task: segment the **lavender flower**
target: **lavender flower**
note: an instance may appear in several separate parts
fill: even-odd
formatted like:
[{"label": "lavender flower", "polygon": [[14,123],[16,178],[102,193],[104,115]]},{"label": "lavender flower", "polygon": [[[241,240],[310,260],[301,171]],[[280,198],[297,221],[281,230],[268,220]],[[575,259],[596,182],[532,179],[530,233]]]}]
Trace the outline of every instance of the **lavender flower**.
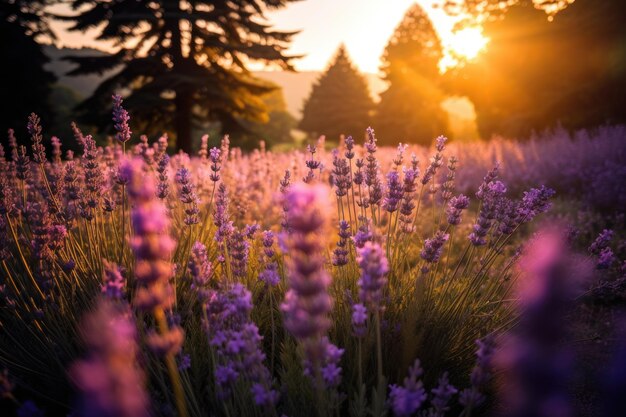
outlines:
[{"label": "lavender flower", "polygon": [[189,226],[199,223],[199,217],[198,198],[195,192],[194,187],[191,181],[191,174],[189,170],[185,168],[179,168],[176,174],[176,181],[179,186],[179,196],[180,200],[185,206],[185,215],[184,223]]},{"label": "lavender flower", "polygon": [[[320,373],[324,386],[318,388],[324,388],[328,389],[337,387],[341,381],[341,375],[342,369],[339,365],[344,350],[337,347],[329,341],[327,337],[324,337],[321,342],[323,352],[320,367]],[[304,365],[304,375],[310,377],[316,384],[315,368],[314,364],[309,360],[305,360]]]},{"label": "lavender flower", "polygon": [[220,176],[219,172],[221,168],[220,164],[221,160],[220,153],[220,149],[213,147],[209,152],[209,158],[211,162],[210,170],[211,168],[210,180],[215,183],[220,180]]},{"label": "lavender flower", "polygon": [[383,209],[390,213],[397,211],[401,200],[404,194],[402,185],[400,181],[399,175],[397,171],[390,171],[387,175],[387,193],[384,199],[383,204]]},{"label": "lavender flower", "polygon": [[251,294],[242,284],[234,284],[219,291],[212,292],[206,305],[207,318],[204,325],[210,344],[216,349],[219,363],[215,371],[215,376],[221,390],[220,395],[224,398],[231,394],[234,383],[241,377],[245,377],[253,383],[251,390],[258,406],[271,406],[278,400],[278,394],[272,389],[271,375],[263,363],[265,356],[260,347],[262,339],[258,332],[258,328],[249,318],[252,307]]},{"label": "lavender flower", "polygon": [[423,383],[419,379],[423,372],[420,365],[420,361],[416,360],[414,364],[409,369],[409,374],[404,380],[403,385],[390,385],[389,402],[394,415],[400,417],[408,417],[415,413],[421,406],[427,398],[427,394],[423,387]]},{"label": "lavender flower", "polygon": [[613,231],[608,229],[604,229],[598,236],[595,240],[589,247],[588,249],[591,254],[598,255],[602,252],[603,249],[607,248],[614,235]]},{"label": "lavender flower", "polygon": [[361,271],[361,276],[358,281],[359,289],[359,296],[363,303],[367,305],[372,312],[377,312],[382,310],[381,302],[383,289],[387,282],[386,274],[389,272],[388,262],[383,250],[379,244],[371,242],[366,242],[363,247],[357,249],[357,261]]},{"label": "lavender flower", "polygon": [[232,270],[234,276],[241,279],[247,275],[248,258],[250,243],[245,239],[245,235],[240,230],[236,229],[230,236],[228,242],[228,247]]},{"label": "lavender flower", "polygon": [[354,140],[352,136],[348,136],[345,140],[346,150],[345,155],[344,153],[345,158],[349,160],[353,159],[355,155],[354,150]]},{"label": "lavender flower", "polygon": [[32,143],[33,157],[34,161],[39,164],[42,165],[47,162],[45,148],[43,142],[42,129],[40,123],[40,119],[35,113],[31,113],[29,117],[27,127],[28,131],[31,136]]},{"label": "lavender flower", "polygon": [[289,288],[285,295],[285,299],[281,307],[284,314],[284,326],[293,336],[304,344],[306,359],[317,365],[322,358],[324,351],[321,341],[331,324],[328,314],[332,306],[332,300],[328,293],[331,277],[324,268],[324,254],[325,246],[323,237],[329,221],[326,212],[328,202],[326,189],[320,186],[309,187],[300,184],[292,186],[285,196],[285,203],[289,206],[288,221],[291,233],[285,241],[286,251],[289,255],[287,262]]},{"label": "lavender flower", "polygon": [[160,201],[155,199],[155,185],[151,176],[144,176],[142,172],[142,161],[138,159],[124,161],[121,167],[122,175],[129,179],[128,188],[128,194],[131,201],[134,205],[131,213],[131,217],[134,233],[131,244],[136,260],[134,271],[139,288],[136,290],[134,302],[137,308],[149,312],[158,307],[167,308],[173,304],[173,292],[169,281],[173,274],[173,268],[169,261],[170,255],[175,245],[174,240],[167,234],[170,224],[165,207]]},{"label": "lavender flower", "polygon": [[482,206],[476,223],[473,227],[473,231],[469,237],[470,242],[475,246],[481,246],[486,244],[486,240],[485,238],[492,225],[493,220],[496,218],[497,210],[500,201],[506,191],[505,185],[499,181],[491,182],[476,194],[482,200]]},{"label": "lavender flower", "polygon": [[131,131],[128,123],[130,119],[128,113],[122,106],[123,99],[118,95],[113,95],[114,106],[113,109],[113,117],[114,127],[117,132],[115,138],[121,143],[126,143],[131,137],[132,132]]},{"label": "lavender flower", "polygon": [[610,247],[605,247],[600,253],[598,257],[598,261],[596,265],[596,269],[608,269],[614,263],[615,257],[613,252]]},{"label": "lavender flower", "polygon": [[450,384],[448,380],[448,375],[446,371],[439,379],[437,387],[431,390],[433,397],[431,401],[432,411],[429,415],[429,417],[443,417],[449,409],[448,405],[451,399],[458,391],[455,387]]},{"label": "lavender flower", "polygon": [[108,299],[121,299],[124,297],[125,289],[125,280],[123,277],[119,266],[112,262],[103,259],[103,284],[101,287],[101,291]]},{"label": "lavender flower", "polygon": [[344,220],[339,221],[339,239],[337,243],[337,247],[333,250],[333,258],[332,263],[336,266],[345,266],[348,262],[348,257],[349,251],[348,244],[350,236],[350,226],[348,222]]},{"label": "lavender flower", "polygon": [[274,259],[275,253],[273,249],[274,239],[274,233],[271,231],[264,231],[262,241],[263,249],[265,260],[264,259],[265,266],[263,270],[259,275],[259,280],[269,286],[276,286],[280,281],[280,277],[278,273],[278,265]]},{"label": "lavender flower", "polygon": [[365,306],[361,303],[357,303],[352,306],[352,327],[354,335],[358,338],[361,338],[365,336],[367,331],[366,323],[367,321],[367,310]]},{"label": "lavender flower", "polygon": [[507,416],[573,416],[573,411],[568,399],[568,387],[573,365],[571,353],[567,344],[562,343],[567,331],[563,323],[572,305],[572,301],[584,279],[590,276],[590,264],[570,254],[563,237],[560,233],[548,232],[539,235],[530,246],[520,262],[523,274],[517,290],[519,301],[519,324],[505,340],[497,358],[498,365],[506,373],[502,389],[503,402],[507,410]]},{"label": "lavender flower", "polygon": [[170,160],[170,156],[165,153],[163,153],[159,159],[157,165],[158,178],[157,191],[157,197],[161,199],[165,199],[169,194],[168,168]]},{"label": "lavender flower", "polygon": [[447,208],[446,207],[447,220],[450,225],[457,225],[461,223],[461,217],[462,211],[468,207],[470,202],[469,198],[463,194],[459,194],[461,195],[450,198]]},{"label": "lavender flower", "polygon": [[200,301],[204,302],[209,298],[208,287],[213,273],[211,264],[209,260],[206,247],[200,242],[195,242],[191,250],[190,258],[187,265],[188,271],[191,277],[191,289],[196,292]]},{"label": "lavender flower", "polygon": [[[420,254],[421,258],[425,260],[428,263],[437,263],[442,253],[444,244],[448,241],[450,235],[441,231],[437,231],[433,237],[425,240],[424,247]],[[427,272],[428,268],[424,271],[422,272]]]},{"label": "lavender flower", "polygon": [[70,367],[70,376],[82,395],[80,406],[81,414],[97,417],[149,417],[148,397],[143,388],[144,377],[136,362],[138,351],[135,326],[130,317],[130,311],[120,306],[116,306],[102,299],[95,312],[84,319],[81,327],[84,340],[89,349],[89,355],[87,359],[77,361]]},{"label": "lavender flower", "polygon": [[331,173],[332,184],[336,187],[335,194],[336,192],[337,197],[341,197],[345,196],[348,192],[349,188],[351,187],[352,181],[350,174],[350,169],[347,160],[338,157],[335,151],[333,158],[333,165],[334,167]]}]

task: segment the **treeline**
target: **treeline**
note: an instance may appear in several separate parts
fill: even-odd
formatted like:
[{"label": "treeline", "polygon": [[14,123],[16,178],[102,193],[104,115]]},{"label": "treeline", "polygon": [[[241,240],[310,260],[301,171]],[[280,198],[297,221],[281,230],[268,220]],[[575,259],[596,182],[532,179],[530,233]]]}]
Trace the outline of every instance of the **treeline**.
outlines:
[{"label": "treeline", "polygon": [[[439,134],[450,134],[448,116],[440,104],[448,96],[467,96],[475,106],[478,130],[485,140],[496,134],[523,139],[536,131],[560,125],[570,130],[626,122],[626,3],[622,0],[575,0],[440,0],[449,14],[462,14],[470,20],[483,22],[484,34],[491,41],[479,58],[441,74],[438,64],[443,54],[441,42],[425,12],[417,4],[410,7],[389,41],[381,59],[381,73],[388,86],[376,104],[371,100],[366,83],[350,61],[344,47],[340,49],[305,103],[299,128],[313,135],[325,134],[330,138],[362,132],[364,126],[373,125],[383,145],[400,142],[428,143]],[[285,70],[292,70],[295,57],[285,52],[296,32],[279,31],[260,19],[269,10],[285,7],[294,0],[193,1],[147,0],[73,0],[69,2],[75,13],[70,16],[50,15],[48,7],[59,0],[5,0],[0,3],[0,97],[5,105],[0,113],[0,130],[16,129],[18,139],[26,140],[25,121],[31,111],[37,112],[48,127],[68,121],[54,119],[63,97],[53,96],[56,76],[44,68],[48,61],[39,41],[55,39],[49,25],[54,18],[70,23],[69,31],[82,32],[97,27],[97,40],[114,42],[117,53],[66,57],[75,67],[71,74],[107,74],[92,95],[73,109],[79,121],[106,133],[113,127],[108,115],[112,93],[121,91],[133,116],[134,129],[152,135],[168,133],[178,148],[190,152],[198,129],[229,132],[241,147],[253,146],[261,138],[287,141],[296,122],[289,116],[275,84],[257,78],[248,69],[250,62],[271,63]]]},{"label": "treeline", "polygon": [[[443,53],[441,43],[427,15],[417,3],[409,9],[389,41],[382,57],[381,71],[389,86],[382,94],[379,103],[375,104],[359,90],[359,82],[345,80],[359,77],[356,68],[346,64],[345,52],[341,50],[325,74],[320,78],[304,108],[304,116],[300,126],[313,135],[324,134],[336,137],[338,133],[353,134],[360,132],[351,126],[373,124],[382,145],[403,142],[428,144],[439,134],[450,134],[447,114],[441,107],[442,101],[448,96],[467,96],[475,107],[479,133],[485,140],[497,135],[521,139],[530,137],[532,133],[559,126],[572,130],[626,122],[626,3],[622,0],[578,0],[571,2],[544,0],[476,0],[462,1],[443,1],[448,13],[471,16],[459,26],[477,21],[483,21],[484,34],[489,40],[488,46],[478,59],[467,62],[442,74],[437,67]],[[357,98],[368,103],[357,107],[351,105]],[[362,113],[364,108],[372,109],[366,114]]]}]

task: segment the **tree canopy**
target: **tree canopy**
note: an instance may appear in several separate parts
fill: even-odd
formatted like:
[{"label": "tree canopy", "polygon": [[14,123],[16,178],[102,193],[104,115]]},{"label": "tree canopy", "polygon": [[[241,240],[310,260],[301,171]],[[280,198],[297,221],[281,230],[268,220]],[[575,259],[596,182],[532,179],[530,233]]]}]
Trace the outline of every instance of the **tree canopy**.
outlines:
[{"label": "tree canopy", "polygon": [[0,95],[4,103],[0,116],[0,128],[3,136],[10,127],[15,130],[17,140],[26,144],[27,140],[26,126],[28,115],[32,112],[39,114],[43,122],[48,125],[52,123],[52,113],[50,107],[50,97],[52,90],[52,86],[56,80],[55,76],[44,68],[49,61],[43,52],[42,47],[34,38],[42,36],[54,37],[46,21],[44,8],[48,2],[44,0],[35,1],[17,0],[5,0],[0,3],[0,55],[4,63],[0,66]]},{"label": "tree canopy", "polygon": [[448,126],[447,114],[440,105],[444,97],[439,85],[440,79],[438,64],[442,56],[441,44],[429,18],[419,4],[414,4],[407,12],[388,43],[382,57],[381,71],[389,86],[381,95],[374,124],[380,144],[391,144],[402,142],[428,144],[438,135],[447,134]]},{"label": "tree canopy", "polygon": [[501,17],[484,23],[485,35],[491,38],[487,50],[480,59],[457,70],[451,77],[454,91],[468,96],[475,106],[479,131],[483,137],[499,134],[514,137],[525,137],[534,131],[561,125],[569,129],[592,127],[605,123],[626,123],[626,55],[626,3],[620,0],[609,0],[598,2],[578,0],[556,14],[551,22],[547,20],[545,13],[528,1],[511,6]]},{"label": "tree canopy", "polygon": [[245,128],[246,122],[264,121],[268,119],[267,109],[261,96],[276,87],[253,76],[248,69],[249,63],[256,61],[276,64],[285,70],[291,70],[293,56],[287,56],[284,52],[295,32],[276,31],[265,19],[265,11],[283,7],[294,0],[186,1],[170,0],[120,0],[113,2],[106,0],[72,0],[71,5],[79,14],[64,19],[74,22],[70,30],[81,31],[101,26],[97,40],[112,40],[119,51],[109,56],[67,57],[79,65],[71,74],[101,73],[106,70],[120,67],[119,71],[101,83],[93,95],[81,105],[81,109],[94,119],[104,117],[93,109],[110,109],[110,96],[117,91],[127,94],[126,103],[139,129],[148,133],[174,132],[177,147],[188,152],[192,149],[192,128],[202,122],[219,121],[224,131],[234,133]]},{"label": "tree canopy", "polygon": [[374,107],[367,82],[354,66],[351,61],[344,46],[340,45],[327,69],[313,86],[310,94],[304,104],[302,119],[299,124],[300,129],[312,135],[326,135],[329,139],[336,140],[343,134],[348,135],[362,132],[371,122],[370,118]]}]

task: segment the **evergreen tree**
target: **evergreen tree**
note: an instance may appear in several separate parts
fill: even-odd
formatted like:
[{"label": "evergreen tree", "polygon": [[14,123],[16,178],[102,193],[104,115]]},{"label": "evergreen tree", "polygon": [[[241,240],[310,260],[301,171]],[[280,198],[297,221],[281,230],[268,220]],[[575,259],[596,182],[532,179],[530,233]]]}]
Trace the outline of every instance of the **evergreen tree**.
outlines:
[{"label": "evergreen tree", "polygon": [[448,124],[447,115],[441,106],[443,95],[439,87],[440,78],[438,63],[442,56],[441,44],[429,18],[418,4],[414,4],[407,12],[388,43],[382,57],[382,71],[385,79],[389,84],[388,89],[381,94],[381,100],[377,107],[375,126],[380,143],[389,145],[401,142],[428,144],[437,136],[448,133]]},{"label": "evergreen tree", "polygon": [[347,135],[361,133],[370,123],[370,116],[374,106],[366,80],[354,67],[347,54],[345,47],[341,45],[327,69],[314,84],[310,95],[304,104],[302,120],[299,125],[300,129],[313,135],[325,135],[332,140],[338,139],[341,134]]},{"label": "evergreen tree", "polygon": [[162,131],[174,132],[177,148],[190,152],[192,147],[192,130],[199,122],[220,121],[223,131],[234,133],[249,121],[266,121],[268,117],[261,95],[272,90],[276,87],[254,77],[247,68],[247,63],[253,61],[277,64],[284,69],[292,70],[291,57],[283,53],[295,32],[275,31],[265,20],[266,10],[281,8],[293,0],[266,0],[214,1],[192,0],[182,2],[178,0],[72,0],[72,7],[79,12],[76,16],[64,18],[74,22],[70,30],[82,31],[103,25],[97,39],[114,42],[119,51],[109,56],[89,57],[69,57],[79,66],[69,74],[101,73],[111,68],[120,68],[119,72],[102,82],[91,97],[81,105],[81,109],[95,117],[101,117],[93,109],[109,110],[112,92],[127,90],[126,104],[140,130],[155,133]]},{"label": "evergreen tree", "polygon": [[55,76],[43,67],[49,60],[45,55],[41,46],[34,38],[39,37],[54,38],[48,25],[47,14],[43,11],[48,1],[6,0],[0,3],[0,54],[3,62],[0,66],[0,97],[3,103],[3,107],[0,113],[0,135],[6,137],[7,130],[11,128],[15,129],[17,140],[25,144],[29,140],[26,131],[27,120],[30,113],[35,112],[41,117],[44,124],[50,126],[52,122],[52,113],[50,109],[50,97],[52,86],[56,80]]}]

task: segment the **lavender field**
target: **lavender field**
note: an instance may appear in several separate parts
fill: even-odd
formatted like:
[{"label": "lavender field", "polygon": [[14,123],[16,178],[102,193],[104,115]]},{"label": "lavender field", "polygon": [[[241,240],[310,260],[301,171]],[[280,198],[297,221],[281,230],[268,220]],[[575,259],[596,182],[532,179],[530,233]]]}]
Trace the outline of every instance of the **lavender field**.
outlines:
[{"label": "lavender field", "polygon": [[[626,319],[619,317],[626,287],[624,220],[626,197],[625,128],[607,127],[571,135],[558,130],[528,142],[449,143],[444,136],[433,138],[432,148],[416,146],[378,147],[374,128],[343,138],[337,148],[328,149],[323,137],[300,150],[276,153],[261,147],[245,154],[224,136],[215,148],[204,135],[198,154],[168,154],[167,135],[152,143],[130,130],[128,114],[119,95],[112,101],[116,135],[103,147],[73,124],[74,137],[61,140],[47,132],[35,113],[27,120],[31,147],[19,146],[12,130],[0,154],[0,325],[1,405],[21,416],[61,415],[84,416],[484,416],[623,416],[626,384]],[[64,151],[68,144],[81,152]]]}]

